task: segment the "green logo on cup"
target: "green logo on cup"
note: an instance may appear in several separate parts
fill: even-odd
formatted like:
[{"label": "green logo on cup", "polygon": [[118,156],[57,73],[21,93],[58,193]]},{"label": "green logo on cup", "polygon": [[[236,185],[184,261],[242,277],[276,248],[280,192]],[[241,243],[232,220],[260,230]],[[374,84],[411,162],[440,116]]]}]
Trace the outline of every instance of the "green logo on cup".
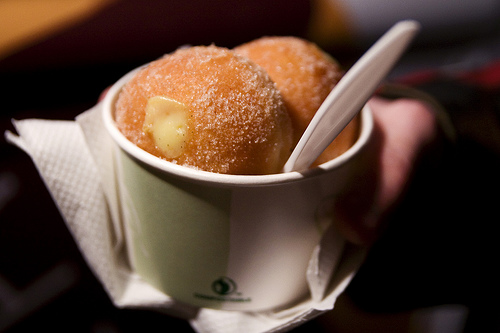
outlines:
[{"label": "green logo on cup", "polygon": [[231,279],[227,277],[220,277],[219,279],[215,280],[212,284],[212,289],[216,294],[221,295],[229,295],[236,291],[236,283]]}]

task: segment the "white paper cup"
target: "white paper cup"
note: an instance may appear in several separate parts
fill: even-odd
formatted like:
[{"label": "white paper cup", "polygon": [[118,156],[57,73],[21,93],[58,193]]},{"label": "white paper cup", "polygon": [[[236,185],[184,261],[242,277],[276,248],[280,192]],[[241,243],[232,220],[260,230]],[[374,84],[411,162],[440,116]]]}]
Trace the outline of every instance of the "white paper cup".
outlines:
[{"label": "white paper cup", "polygon": [[319,243],[325,229],[324,220],[330,221],[332,201],[353,179],[363,163],[363,155],[373,129],[373,119],[367,107],[363,109],[359,139],[349,150],[339,157],[304,173],[295,172],[257,176],[225,175],[196,170],[164,161],[144,151],[126,139],[117,128],[114,121],[114,106],[120,89],[136,71],[125,76],[110,89],[103,103],[103,115],[106,128],[117,146],[116,168],[128,249],[132,267],[145,281],[176,300],[196,306],[227,310],[256,311],[283,307],[308,297],[309,291],[306,276],[307,267],[314,249]]}]

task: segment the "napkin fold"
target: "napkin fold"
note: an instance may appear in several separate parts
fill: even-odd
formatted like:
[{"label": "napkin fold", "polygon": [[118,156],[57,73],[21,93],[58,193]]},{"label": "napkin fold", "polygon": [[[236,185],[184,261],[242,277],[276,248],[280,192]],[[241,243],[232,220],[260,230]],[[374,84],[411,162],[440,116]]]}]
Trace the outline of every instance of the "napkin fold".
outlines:
[{"label": "napkin fold", "polygon": [[30,156],[54,200],[85,260],[117,307],[139,308],[158,311],[188,320],[195,331],[202,333],[226,333],[238,331],[253,332],[281,332],[289,330],[333,308],[336,299],[346,288],[364,258],[364,250],[345,244],[342,252],[334,244],[343,244],[342,240],[331,242],[336,233],[331,230],[326,231],[311,258],[307,274],[311,298],[290,308],[263,312],[248,312],[226,311],[192,307],[176,301],[148,284],[132,270],[128,261],[122,223],[117,181],[114,170],[115,146],[105,129],[102,120],[101,103],[96,106],[78,116],[75,121],[31,119],[13,121],[17,134],[7,131],[5,135],[7,140],[22,149]]}]

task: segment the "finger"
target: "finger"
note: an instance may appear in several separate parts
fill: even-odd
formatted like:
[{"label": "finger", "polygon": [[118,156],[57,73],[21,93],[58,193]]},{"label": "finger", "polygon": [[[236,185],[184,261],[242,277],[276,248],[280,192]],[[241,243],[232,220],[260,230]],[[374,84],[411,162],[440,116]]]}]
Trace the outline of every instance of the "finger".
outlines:
[{"label": "finger", "polygon": [[405,190],[410,179],[416,162],[424,146],[433,140],[437,130],[435,117],[429,107],[423,103],[413,100],[402,99],[395,101],[389,101],[376,98],[369,102],[373,113],[375,126],[372,141],[369,147],[371,155],[369,158],[370,164],[364,173],[362,179],[358,179],[348,191],[338,200],[335,208],[337,228],[348,240],[357,244],[369,245],[376,240],[383,229],[383,221],[397,203]]},{"label": "finger", "polygon": [[403,99],[392,102],[380,99],[374,99],[369,102],[373,112],[374,119],[383,134],[383,141],[380,148],[379,167],[379,189],[375,203],[382,212],[389,210],[401,195],[410,179],[417,161],[424,147],[434,140],[437,132],[436,119],[431,109],[425,104],[416,100]]},{"label": "finger", "polygon": [[98,101],[102,101],[104,99],[108,92],[110,88],[111,87],[107,87],[107,88],[102,91],[104,92],[101,92],[100,97],[99,95]]}]

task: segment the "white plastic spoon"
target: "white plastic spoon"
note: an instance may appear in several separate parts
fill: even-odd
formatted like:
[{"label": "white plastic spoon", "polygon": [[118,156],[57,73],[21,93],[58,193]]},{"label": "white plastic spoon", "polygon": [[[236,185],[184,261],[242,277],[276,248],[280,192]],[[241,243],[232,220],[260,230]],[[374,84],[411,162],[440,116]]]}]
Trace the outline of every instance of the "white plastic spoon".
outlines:
[{"label": "white plastic spoon", "polygon": [[298,171],[303,171],[307,169],[357,114],[392,68],[420,29],[419,22],[408,20],[397,23],[390,29],[357,61],[332,90],[318,110],[283,168],[283,172]]}]

